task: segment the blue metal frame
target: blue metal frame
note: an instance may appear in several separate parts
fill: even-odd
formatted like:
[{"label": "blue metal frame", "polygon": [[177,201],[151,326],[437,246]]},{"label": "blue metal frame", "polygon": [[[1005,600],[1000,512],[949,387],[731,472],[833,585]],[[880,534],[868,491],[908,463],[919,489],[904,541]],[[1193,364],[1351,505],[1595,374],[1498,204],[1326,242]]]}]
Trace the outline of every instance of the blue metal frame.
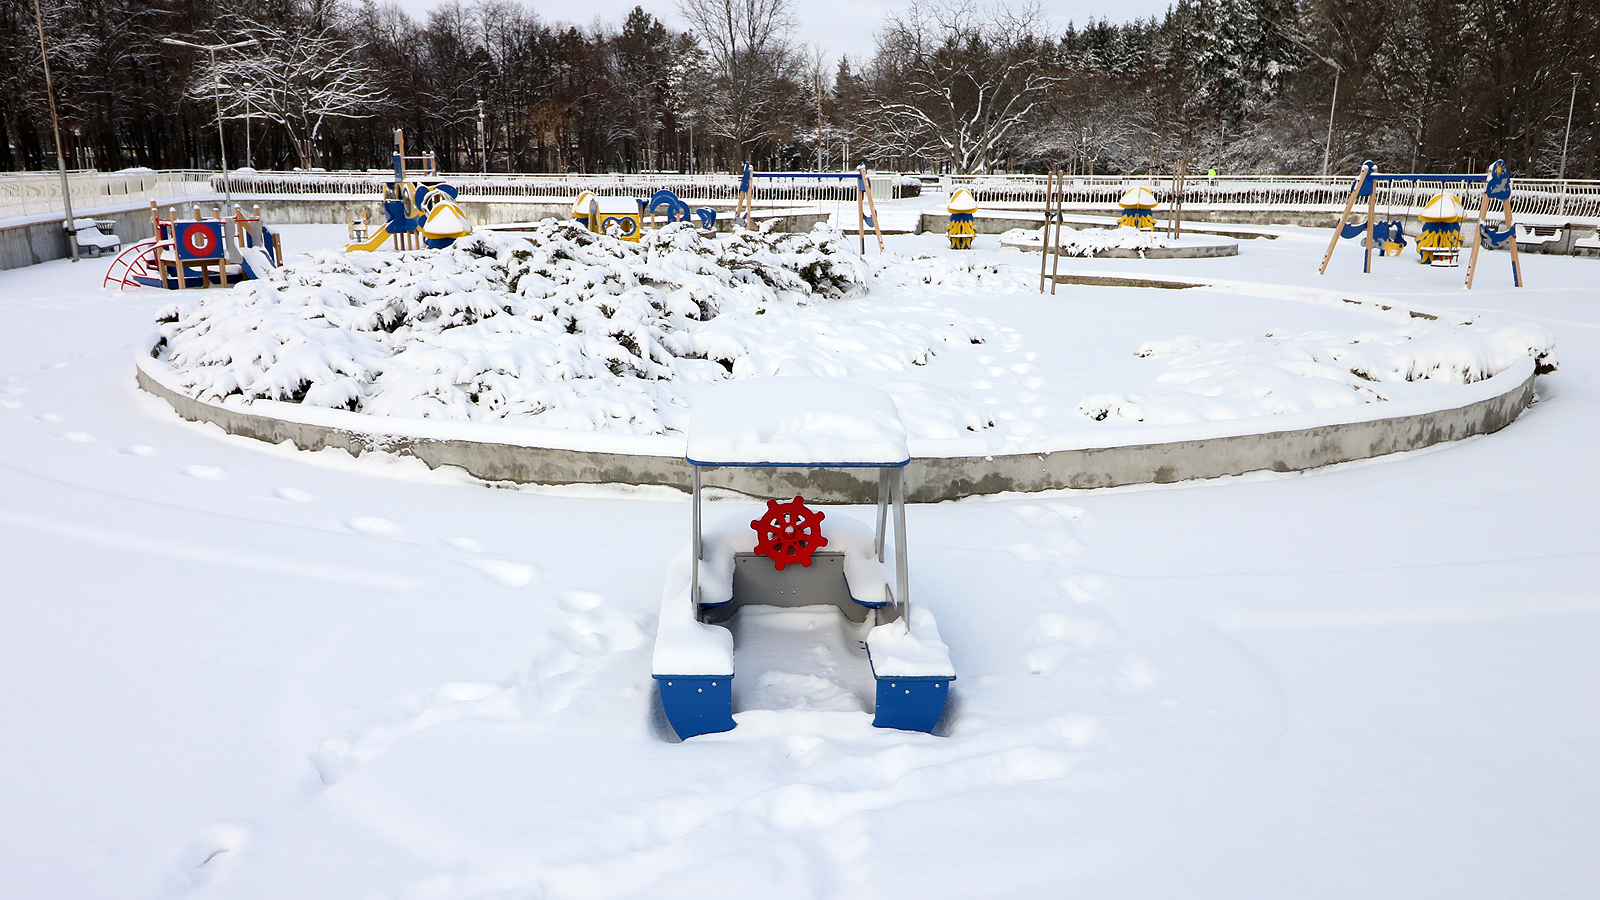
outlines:
[{"label": "blue metal frame", "polygon": [[725,732],[733,729],[736,725],[731,715],[731,687],[733,674],[724,675],[655,675],[664,710],[675,733],[682,739],[702,734]]},{"label": "blue metal frame", "polygon": [[927,732],[931,732],[938,723],[946,704],[950,683],[955,677],[893,677],[875,676],[876,684],[875,713],[873,723],[875,727]]}]

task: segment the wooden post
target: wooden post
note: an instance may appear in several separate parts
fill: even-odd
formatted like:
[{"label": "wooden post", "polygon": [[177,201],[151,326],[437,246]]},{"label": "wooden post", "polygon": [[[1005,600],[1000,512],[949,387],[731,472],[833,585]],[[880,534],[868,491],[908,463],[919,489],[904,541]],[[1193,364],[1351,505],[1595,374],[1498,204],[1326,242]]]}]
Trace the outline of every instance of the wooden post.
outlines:
[{"label": "wooden post", "polygon": [[1508,195],[1502,202],[1505,225],[1510,232],[1510,242],[1509,249],[1511,260],[1514,286],[1519,288],[1523,286],[1520,268],[1515,228],[1511,203],[1512,198]]},{"label": "wooden post", "polygon": [[1055,221],[1055,232],[1054,241],[1049,244],[1049,251],[1048,257],[1051,261],[1050,293],[1053,297],[1057,291],[1060,254],[1059,250],[1060,232],[1062,225],[1066,174],[1056,169],[1055,176],[1055,187],[1052,219]]},{"label": "wooden post", "polygon": [[1041,242],[1041,268],[1039,286],[1041,295],[1044,291],[1047,274],[1047,265],[1050,252],[1050,243],[1051,199],[1055,181],[1055,169],[1047,171],[1047,181],[1046,196],[1044,200],[1044,219]]},{"label": "wooden post", "polygon": [[1181,234],[1182,212],[1182,204],[1186,175],[1188,154],[1181,155],[1173,179],[1173,194],[1170,236],[1176,240]]},{"label": "wooden post", "polygon": [[1324,274],[1337,244],[1340,239],[1345,222],[1359,194],[1360,188],[1365,181],[1367,172],[1364,167],[1362,174],[1353,186],[1346,204],[1335,226],[1335,232],[1331,239],[1318,273]]},{"label": "wooden post", "polygon": [[1373,187],[1368,196],[1368,210],[1365,235],[1364,262],[1363,274],[1371,273],[1370,264],[1373,245],[1373,238],[1375,211],[1376,189],[1375,181]]},{"label": "wooden post", "polygon": [[1472,289],[1477,261],[1482,240],[1482,232],[1485,224],[1489,197],[1487,191],[1489,180],[1485,179],[1485,192],[1481,199],[1479,213],[1477,219],[1477,227],[1474,232],[1472,246],[1469,256],[1469,264],[1465,282],[1466,289]]},{"label": "wooden post", "polygon": [[863,194],[866,190],[863,164],[857,168],[858,182],[857,204],[858,208],[858,234],[860,241],[860,251],[863,256],[865,252],[865,217]]},{"label": "wooden post", "polygon": [[865,174],[864,164],[858,169],[860,173],[861,183],[867,195],[867,200],[880,253],[885,252],[884,244],[881,232],[881,226],[875,204],[875,198],[871,195],[870,181]]}]

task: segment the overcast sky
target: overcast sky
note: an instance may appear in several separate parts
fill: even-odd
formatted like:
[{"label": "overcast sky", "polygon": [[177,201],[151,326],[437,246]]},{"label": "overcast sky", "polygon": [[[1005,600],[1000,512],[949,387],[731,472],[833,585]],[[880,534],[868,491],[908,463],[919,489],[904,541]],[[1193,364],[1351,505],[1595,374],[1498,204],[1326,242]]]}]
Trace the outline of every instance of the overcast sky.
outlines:
[{"label": "overcast sky", "polygon": [[[845,53],[857,58],[869,55],[873,45],[872,35],[882,22],[886,12],[905,7],[905,3],[886,0],[797,0],[800,21],[796,36],[799,40],[824,49],[831,58]],[[614,25],[620,23],[634,6],[640,5],[670,26],[681,29],[687,27],[678,14],[675,0],[585,0],[561,2],[554,0],[524,0],[524,5],[534,8],[543,20],[588,25],[597,17]],[[1053,26],[1064,26],[1069,20],[1081,24],[1092,17],[1121,21],[1161,14],[1173,0],[1045,0],[1041,4]],[[400,6],[420,20],[425,19],[428,9],[440,4],[441,0],[397,0]]]}]

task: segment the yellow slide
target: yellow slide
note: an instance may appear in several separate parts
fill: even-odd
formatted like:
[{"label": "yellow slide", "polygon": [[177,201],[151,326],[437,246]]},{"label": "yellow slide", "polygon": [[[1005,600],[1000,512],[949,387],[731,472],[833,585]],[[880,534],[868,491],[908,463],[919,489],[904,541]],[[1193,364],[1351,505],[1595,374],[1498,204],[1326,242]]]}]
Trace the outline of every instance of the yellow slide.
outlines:
[{"label": "yellow slide", "polygon": [[391,236],[386,226],[380,226],[367,241],[348,244],[345,248],[345,252],[362,251],[375,251]]}]

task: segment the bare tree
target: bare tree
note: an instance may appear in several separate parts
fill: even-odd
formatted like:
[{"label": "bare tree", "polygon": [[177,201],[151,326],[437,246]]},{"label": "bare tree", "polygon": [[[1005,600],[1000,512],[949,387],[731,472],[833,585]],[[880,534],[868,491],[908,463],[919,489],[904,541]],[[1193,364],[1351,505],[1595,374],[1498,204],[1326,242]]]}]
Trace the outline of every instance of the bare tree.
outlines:
[{"label": "bare tree", "polygon": [[[220,99],[224,116],[264,118],[284,128],[303,167],[316,165],[318,144],[329,121],[372,118],[385,95],[379,74],[361,61],[331,23],[319,27],[306,20],[272,24],[250,23],[243,34],[259,42],[255,50],[219,58],[217,63],[222,83],[229,87]],[[211,100],[212,74],[207,62],[191,82],[187,93],[193,98]]]},{"label": "bare tree", "polygon": [[700,110],[717,135],[736,141],[742,155],[750,151],[754,142],[765,136],[764,126],[787,99],[781,89],[795,63],[790,37],[795,26],[792,0],[679,0],[680,13],[692,24],[694,33],[706,46],[710,63],[725,87],[708,98],[707,104]]},{"label": "bare tree", "polygon": [[872,127],[863,135],[877,156],[919,156],[942,162],[962,173],[985,172],[1024,135],[1025,127],[1046,102],[1046,93],[1062,80],[1048,72],[1041,58],[1044,17],[1036,5],[1015,10],[1003,5],[981,10],[946,2],[913,4],[902,14],[891,14],[879,34],[870,79],[873,91],[867,105]]}]

